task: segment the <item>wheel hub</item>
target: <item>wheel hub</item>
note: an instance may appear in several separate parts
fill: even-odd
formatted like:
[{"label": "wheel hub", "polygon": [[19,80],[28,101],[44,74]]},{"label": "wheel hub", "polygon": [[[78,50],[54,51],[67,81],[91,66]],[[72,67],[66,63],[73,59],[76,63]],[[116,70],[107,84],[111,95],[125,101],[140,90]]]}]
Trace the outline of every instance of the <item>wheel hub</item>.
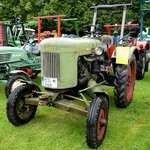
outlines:
[{"label": "wheel hub", "polygon": [[100,127],[104,127],[108,124],[107,123],[106,119],[100,119]]},{"label": "wheel hub", "polygon": [[107,125],[106,116],[106,112],[105,108],[102,108],[100,111],[98,121],[98,128],[97,129],[98,139],[101,140],[105,132],[106,127]]},{"label": "wheel hub", "polygon": [[[22,119],[27,119],[29,115],[30,116],[31,115],[33,108],[33,106],[26,105],[24,99],[25,99],[24,95],[23,97],[20,97],[20,100],[17,105],[16,110],[18,114],[18,116]],[[29,97],[33,97],[30,95],[26,96]]]}]

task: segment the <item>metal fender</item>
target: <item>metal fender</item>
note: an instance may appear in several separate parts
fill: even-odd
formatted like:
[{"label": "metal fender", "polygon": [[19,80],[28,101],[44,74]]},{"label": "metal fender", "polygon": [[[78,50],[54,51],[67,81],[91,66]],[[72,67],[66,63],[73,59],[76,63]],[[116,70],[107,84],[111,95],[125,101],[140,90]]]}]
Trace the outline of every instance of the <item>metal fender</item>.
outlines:
[{"label": "metal fender", "polygon": [[95,81],[91,79],[88,83],[88,88],[90,89],[87,90],[87,94],[91,97],[93,97],[95,95],[99,95],[100,96],[101,95],[106,96],[109,101],[109,97],[108,94],[103,87],[103,85],[99,84],[98,85]]},{"label": "metal fender", "polygon": [[116,60],[116,64],[128,64],[129,59],[130,59],[134,52],[135,55],[137,55],[136,52],[137,50],[135,46],[130,47],[128,46],[129,47],[119,46],[117,47],[116,48],[116,56],[115,54]]},{"label": "metal fender", "polygon": [[30,85],[28,86],[35,88],[33,89],[37,89],[40,93],[41,91],[41,90],[39,86],[35,83],[31,81],[21,81],[27,85]]},{"label": "metal fender", "polygon": [[14,74],[12,75],[19,74],[23,75],[28,79],[26,80],[31,81],[31,77],[24,71],[20,70],[14,70],[9,73],[10,74]]}]

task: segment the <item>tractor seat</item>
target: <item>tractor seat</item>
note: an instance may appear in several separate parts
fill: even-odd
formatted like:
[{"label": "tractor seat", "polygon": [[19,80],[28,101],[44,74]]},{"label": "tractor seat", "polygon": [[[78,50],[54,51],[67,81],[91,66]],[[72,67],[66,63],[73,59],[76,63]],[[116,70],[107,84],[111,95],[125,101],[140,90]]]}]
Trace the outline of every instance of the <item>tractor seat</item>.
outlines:
[{"label": "tractor seat", "polygon": [[132,27],[130,32],[130,36],[134,38],[137,38],[140,32],[140,29],[137,27]]}]

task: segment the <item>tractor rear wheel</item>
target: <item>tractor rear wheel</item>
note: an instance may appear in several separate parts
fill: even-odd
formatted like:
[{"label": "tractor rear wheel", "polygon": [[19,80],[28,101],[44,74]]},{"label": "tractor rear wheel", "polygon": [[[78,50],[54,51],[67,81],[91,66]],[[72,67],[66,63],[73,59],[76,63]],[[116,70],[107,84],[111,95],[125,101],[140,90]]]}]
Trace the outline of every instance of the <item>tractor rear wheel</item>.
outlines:
[{"label": "tractor rear wheel", "polygon": [[7,82],[5,88],[5,94],[6,98],[8,98],[12,91],[17,87],[23,84],[24,83],[21,83],[22,80],[26,80],[28,79],[24,76],[20,75],[15,75],[11,77],[7,80]]},{"label": "tractor rear wheel", "polygon": [[7,117],[10,122],[14,125],[17,126],[22,125],[30,121],[35,115],[37,108],[37,107],[38,106],[34,105],[25,104],[25,98],[39,97],[38,96],[38,94],[34,92],[37,91],[41,92],[40,91],[40,90],[34,86],[26,84],[22,85],[21,85],[15,89],[14,90],[10,95],[7,102],[7,107],[6,109],[7,113]]},{"label": "tractor rear wheel", "polygon": [[141,80],[144,78],[145,71],[146,65],[146,51],[144,50],[145,51],[140,51],[139,54],[139,60],[137,60],[137,64],[136,75],[136,79]]},{"label": "tractor rear wheel", "polygon": [[114,94],[115,102],[117,106],[122,108],[122,107],[126,108],[130,103],[132,99],[133,95],[135,82],[136,76],[136,62],[134,54],[129,61],[128,64],[129,65],[117,65],[116,69],[114,85],[115,85],[114,88]]},{"label": "tractor rear wheel", "polygon": [[87,118],[86,133],[86,137],[87,143],[90,148],[96,148],[103,142],[105,135],[107,127],[108,122],[108,118],[109,106],[108,100],[107,98],[103,96],[98,96],[100,97],[96,97],[91,104],[91,105],[88,112]]}]

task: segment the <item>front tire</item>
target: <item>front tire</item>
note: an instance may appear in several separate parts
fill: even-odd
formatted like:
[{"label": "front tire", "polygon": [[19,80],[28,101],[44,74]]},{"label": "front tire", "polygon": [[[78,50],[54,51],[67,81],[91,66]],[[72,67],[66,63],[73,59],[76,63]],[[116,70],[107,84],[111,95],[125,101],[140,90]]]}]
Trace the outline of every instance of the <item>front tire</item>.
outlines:
[{"label": "front tire", "polygon": [[6,109],[7,113],[7,117],[10,122],[14,125],[17,126],[25,124],[31,120],[35,115],[37,108],[37,106],[35,105],[29,105],[25,104],[25,98],[38,97],[38,94],[34,92],[37,91],[41,92],[40,91],[39,88],[36,87],[31,85],[25,84],[26,85],[22,85],[16,88],[10,95],[7,102],[7,107]]},{"label": "front tire", "polygon": [[121,108],[124,107],[124,108],[128,107],[128,106],[131,102],[133,95],[135,82],[136,76],[136,62],[134,54],[129,61],[128,64],[129,65],[117,65],[116,69],[114,85],[115,85],[114,88],[114,95],[116,106],[121,107]]},{"label": "front tire", "polygon": [[108,114],[109,108],[108,99],[106,97],[100,96],[98,97],[96,97],[91,104],[91,105],[88,112],[87,118],[86,133],[87,145],[91,148],[98,148],[99,145],[103,142],[105,135],[107,127],[108,121]]}]

